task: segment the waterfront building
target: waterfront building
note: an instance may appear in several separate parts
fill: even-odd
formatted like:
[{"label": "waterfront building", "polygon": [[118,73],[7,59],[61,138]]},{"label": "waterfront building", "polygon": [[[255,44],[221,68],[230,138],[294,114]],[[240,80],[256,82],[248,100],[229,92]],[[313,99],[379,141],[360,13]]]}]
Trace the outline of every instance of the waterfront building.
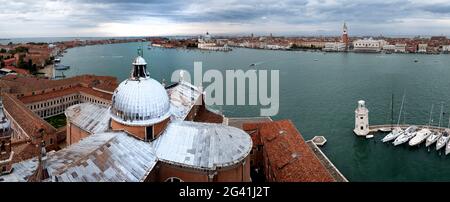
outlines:
[{"label": "waterfront building", "polygon": [[325,42],[325,47],[321,50],[325,51],[330,52],[335,52],[346,51],[347,49],[347,45],[345,43],[341,42],[327,42],[326,44]]},{"label": "waterfront building", "polygon": [[219,45],[215,42],[214,41],[209,33],[207,32],[206,34],[198,39],[198,43],[197,47],[200,49],[204,50],[217,51],[230,51],[231,49],[227,44],[221,45]]},{"label": "waterfront building", "polygon": [[449,53],[450,51],[450,45],[443,45],[442,48],[442,52],[447,53]]},{"label": "waterfront building", "polygon": [[287,49],[290,47],[288,46],[275,45],[271,44],[266,44],[264,48],[265,49],[274,50],[278,50]]},{"label": "waterfront building", "polygon": [[418,44],[418,47],[417,52],[420,53],[427,53],[428,44]]},{"label": "waterfront building", "polygon": [[364,39],[360,39],[353,42],[355,52],[380,52],[383,46],[387,44],[388,43],[384,40],[375,40],[371,38],[366,38]]},{"label": "waterfront building", "polygon": [[328,42],[322,41],[303,41],[299,42],[299,44],[300,47],[313,48],[320,48],[320,49],[325,47],[325,44]]},{"label": "waterfront building", "polygon": [[384,51],[387,52],[395,52],[396,46],[394,45],[384,45],[383,48]]},{"label": "waterfront building", "polygon": [[198,48],[203,50],[218,51],[229,51],[232,49],[226,44],[222,46],[219,46],[215,43],[198,43]]},{"label": "waterfront building", "polygon": [[398,53],[406,53],[407,44],[405,43],[398,43],[396,44],[395,45],[395,52]]},{"label": "waterfront building", "polygon": [[358,100],[358,105],[355,111],[355,124],[354,133],[359,136],[364,136],[368,134],[369,134],[369,119],[368,115],[369,111],[366,107],[365,105],[365,101],[361,100],[359,102]]}]

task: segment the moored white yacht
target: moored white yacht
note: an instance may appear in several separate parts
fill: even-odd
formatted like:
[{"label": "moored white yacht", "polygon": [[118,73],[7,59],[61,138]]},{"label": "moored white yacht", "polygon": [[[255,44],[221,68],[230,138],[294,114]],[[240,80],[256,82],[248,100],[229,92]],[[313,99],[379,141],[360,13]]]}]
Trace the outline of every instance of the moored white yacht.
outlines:
[{"label": "moored white yacht", "polygon": [[450,137],[449,133],[447,132],[449,131],[444,131],[442,135],[438,140],[436,144],[436,149],[437,151],[441,149],[442,147],[446,146],[448,141]]},{"label": "moored white yacht", "polygon": [[[426,147],[427,147],[433,144],[438,141],[438,140],[441,136],[443,134],[439,131],[433,131],[433,133],[427,138],[426,143]],[[439,121],[439,126],[437,127],[440,127],[443,111],[443,105],[442,103],[441,109]]]},{"label": "moored white yacht", "polygon": [[414,126],[409,126],[405,131],[405,132],[397,137],[393,143],[396,146],[404,143],[408,141],[416,135],[418,127],[413,125]]},{"label": "moored white yacht", "polygon": [[436,144],[436,151],[440,150],[442,147],[446,146],[448,141],[449,141],[450,137],[449,131],[450,125],[450,117],[449,115],[449,120],[447,128],[444,132],[443,134],[438,140]]},{"label": "moored white yacht", "polygon": [[446,147],[445,151],[445,155],[448,155],[446,154],[450,153],[450,141],[448,141]]},{"label": "moored white yacht", "polygon": [[434,131],[433,131],[431,135],[426,139],[426,147],[427,147],[435,143],[439,139],[442,134],[440,132]]},{"label": "moored white yacht", "polygon": [[414,146],[418,145],[424,141],[427,137],[431,135],[431,131],[429,129],[425,128],[420,130],[416,133],[416,134],[409,142],[409,144],[410,146]]},{"label": "moored white yacht", "polygon": [[[384,142],[386,142],[391,141],[395,139],[399,136],[403,134],[404,132],[404,130],[403,129],[399,127],[399,124],[402,112],[404,101],[405,95],[403,95],[402,102],[400,109],[397,125],[397,127],[393,128],[393,130],[381,140]],[[392,108],[393,106],[393,94],[392,97],[391,106]],[[391,113],[393,116],[393,108],[392,109],[392,113]]]},{"label": "moored white yacht", "polygon": [[399,136],[404,133],[404,130],[398,127],[396,128],[382,139],[383,142],[386,142],[391,141],[395,139]]}]

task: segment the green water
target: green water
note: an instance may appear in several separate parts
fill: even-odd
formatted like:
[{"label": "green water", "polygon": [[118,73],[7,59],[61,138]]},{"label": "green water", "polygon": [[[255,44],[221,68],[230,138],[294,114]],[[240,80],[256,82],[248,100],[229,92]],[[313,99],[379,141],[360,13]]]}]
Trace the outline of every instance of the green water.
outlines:
[{"label": "green water", "polygon": [[[194,61],[203,61],[203,70],[212,69],[224,70],[229,69],[249,69],[249,64],[256,63],[258,69],[280,69],[280,113],[273,119],[291,119],[305,138],[309,139],[316,135],[324,135],[329,141],[322,149],[343,174],[351,181],[450,181],[450,158],[433,151],[428,152],[424,145],[419,148],[411,148],[405,144],[397,147],[379,142],[383,135],[376,135],[372,140],[356,137],[352,132],[354,125],[354,111],[357,100],[364,99],[370,111],[369,118],[371,124],[382,124],[390,122],[390,111],[391,93],[395,94],[394,103],[396,118],[401,102],[401,96],[406,92],[405,117],[402,122],[426,125],[431,104],[435,103],[434,122],[437,123],[439,118],[439,103],[444,102],[446,115],[443,124],[447,125],[450,108],[450,55],[371,54],[304,52],[274,51],[243,49],[235,49],[230,52],[209,52],[154,48],[150,50],[145,49],[144,53],[152,77],[160,81],[164,78],[169,81],[173,71],[181,68],[192,71]],[[130,64],[136,53],[140,43],[130,43],[82,47],[68,50],[62,60],[62,64],[71,65],[71,69],[65,72],[66,77],[81,74],[112,75],[122,80],[127,78],[130,72]],[[211,106],[223,111],[226,116],[259,116],[259,106]],[[417,58],[419,62],[413,62]]]}]

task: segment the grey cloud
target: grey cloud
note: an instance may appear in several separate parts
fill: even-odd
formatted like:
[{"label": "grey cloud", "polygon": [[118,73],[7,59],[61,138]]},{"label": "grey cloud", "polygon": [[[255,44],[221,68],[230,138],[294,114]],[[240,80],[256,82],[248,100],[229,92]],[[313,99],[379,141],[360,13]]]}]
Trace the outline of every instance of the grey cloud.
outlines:
[{"label": "grey cloud", "polygon": [[[401,23],[404,18],[421,18],[436,19],[450,16],[450,3],[427,5],[416,3],[406,0],[383,1],[379,0],[341,0],[333,3],[323,0],[251,0],[247,1],[227,0],[218,1],[208,0],[62,0],[62,2],[82,5],[90,12],[74,12],[65,18],[53,20],[44,23],[52,24],[56,27],[94,27],[106,22],[118,22],[125,23],[148,17],[157,18],[171,22],[184,23],[206,23],[223,22],[233,24],[262,24],[266,23],[279,24],[290,24],[294,25],[303,24],[320,26],[339,23],[345,21],[356,24],[369,26],[374,25],[385,25]],[[32,23],[42,19],[35,13],[46,12],[58,12],[58,7],[48,11],[42,11],[42,2],[36,1],[13,1],[0,0],[0,4],[7,8],[12,7],[23,15],[14,19],[24,23]],[[12,12],[7,9],[0,12],[0,16]],[[317,30],[327,30],[322,27]],[[9,14],[14,16],[14,12]]]}]

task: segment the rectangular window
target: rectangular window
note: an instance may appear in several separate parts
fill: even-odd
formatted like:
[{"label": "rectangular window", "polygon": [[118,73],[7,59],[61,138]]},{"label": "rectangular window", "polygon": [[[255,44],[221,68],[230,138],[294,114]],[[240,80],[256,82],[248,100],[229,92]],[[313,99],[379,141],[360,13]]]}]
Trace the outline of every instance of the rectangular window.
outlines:
[{"label": "rectangular window", "polygon": [[146,128],[146,140],[153,140],[154,136],[153,138],[153,127],[151,126],[147,127]]}]

